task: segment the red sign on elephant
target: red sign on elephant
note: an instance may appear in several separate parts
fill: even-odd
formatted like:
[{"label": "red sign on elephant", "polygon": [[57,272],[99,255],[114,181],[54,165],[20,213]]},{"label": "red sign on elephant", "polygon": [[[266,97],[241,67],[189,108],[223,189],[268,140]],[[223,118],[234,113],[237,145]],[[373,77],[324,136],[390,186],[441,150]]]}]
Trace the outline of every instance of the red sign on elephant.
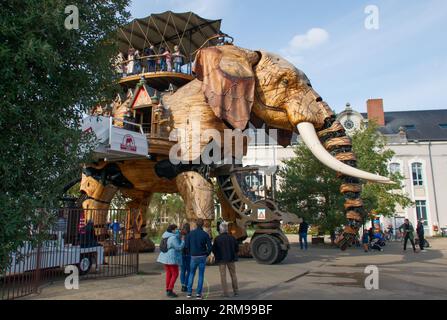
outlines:
[{"label": "red sign on elephant", "polygon": [[128,134],[123,137],[123,140],[120,146],[121,150],[136,152],[137,150],[136,143],[135,145],[135,140],[133,136]]}]

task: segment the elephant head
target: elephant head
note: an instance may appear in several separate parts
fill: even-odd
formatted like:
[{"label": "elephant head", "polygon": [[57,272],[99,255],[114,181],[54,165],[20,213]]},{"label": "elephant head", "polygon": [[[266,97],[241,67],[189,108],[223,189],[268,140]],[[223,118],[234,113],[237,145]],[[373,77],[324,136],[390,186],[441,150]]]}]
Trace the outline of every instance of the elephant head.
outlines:
[{"label": "elephant head", "polygon": [[[197,56],[194,70],[198,78],[202,83],[202,90],[209,104],[216,116],[233,128],[244,130],[250,120],[255,124],[260,122],[280,130],[280,139],[285,136],[291,138],[293,131],[299,133],[303,141],[309,148],[318,160],[327,166],[344,175],[374,182],[389,183],[389,178],[373,174],[359,170],[343,162],[355,163],[355,156],[346,154],[351,152],[350,148],[351,144],[350,140],[346,135],[341,124],[335,121],[335,115],[328,105],[314,89],[306,75],[280,56],[271,53],[260,51],[251,51],[230,45],[208,48],[200,51]],[[343,156],[333,157],[330,153],[337,148],[343,148]]]},{"label": "elephant head", "polygon": [[356,158],[352,151],[351,140],[346,134],[341,124],[336,120],[333,112],[314,89],[306,75],[284,59],[274,54],[262,51],[251,51],[230,45],[203,49],[196,55],[195,72],[201,83],[202,92],[215,115],[231,127],[244,130],[250,121],[254,124],[263,124],[279,130],[279,139],[283,145],[289,143],[293,132],[300,134],[301,138],[320,162],[336,171],[343,180],[341,192],[345,194],[347,217],[350,222],[345,232],[349,234],[355,234],[364,216],[363,203],[360,197],[361,188],[359,179],[382,183],[391,183],[388,178],[356,169]]}]

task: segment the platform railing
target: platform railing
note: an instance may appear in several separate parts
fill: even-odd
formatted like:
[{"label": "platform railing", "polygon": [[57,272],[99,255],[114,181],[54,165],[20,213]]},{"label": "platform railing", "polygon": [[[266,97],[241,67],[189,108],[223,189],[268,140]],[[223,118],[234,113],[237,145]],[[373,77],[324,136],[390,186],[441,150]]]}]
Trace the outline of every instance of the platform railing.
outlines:
[{"label": "platform railing", "polygon": [[[164,65],[163,65],[157,61],[165,57],[162,55],[152,55],[150,56],[144,56],[135,58],[130,60],[126,60],[120,63],[120,67],[122,72],[118,72],[120,73],[122,78],[125,78],[131,76],[146,74],[146,73],[153,74],[164,72],[169,72],[181,74],[185,74],[192,75],[192,62],[184,63],[181,65],[180,72],[177,72],[174,66],[174,62],[172,62],[170,71],[165,61]],[[127,71],[127,65],[132,62],[139,66],[134,66],[134,68],[138,71],[129,73]],[[154,63],[153,68],[150,68],[149,61],[151,61]],[[186,67],[186,72],[181,71]]]}]

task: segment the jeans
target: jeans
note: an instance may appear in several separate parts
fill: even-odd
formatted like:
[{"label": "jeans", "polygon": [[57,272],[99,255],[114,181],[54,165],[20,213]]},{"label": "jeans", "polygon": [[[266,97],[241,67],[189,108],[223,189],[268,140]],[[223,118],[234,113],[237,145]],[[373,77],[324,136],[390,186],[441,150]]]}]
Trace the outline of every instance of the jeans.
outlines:
[{"label": "jeans", "polygon": [[202,295],[202,293],[204,278],[205,269],[207,258],[206,256],[203,256],[199,257],[191,257],[190,272],[188,282],[188,294],[192,294],[192,288],[194,283],[194,279],[197,268],[198,266],[199,270],[199,275],[197,288],[196,293],[198,295]]},{"label": "jeans", "polygon": [[156,70],[156,61],[154,60],[148,60],[147,63],[147,72],[155,72]]},{"label": "jeans", "polygon": [[160,71],[166,71],[167,66],[166,61],[165,59],[161,59],[160,62]]},{"label": "jeans", "polygon": [[181,63],[175,62],[174,64],[174,68],[176,73],[181,73]]},{"label": "jeans", "polygon": [[300,248],[303,249],[303,241],[304,243],[304,249],[306,250],[308,249],[307,234],[308,233],[303,232],[298,234],[300,235],[299,236]]},{"label": "jeans", "polygon": [[190,273],[191,257],[192,256],[183,255],[182,258],[182,263],[180,275],[180,278],[182,286],[188,286],[188,282]]}]

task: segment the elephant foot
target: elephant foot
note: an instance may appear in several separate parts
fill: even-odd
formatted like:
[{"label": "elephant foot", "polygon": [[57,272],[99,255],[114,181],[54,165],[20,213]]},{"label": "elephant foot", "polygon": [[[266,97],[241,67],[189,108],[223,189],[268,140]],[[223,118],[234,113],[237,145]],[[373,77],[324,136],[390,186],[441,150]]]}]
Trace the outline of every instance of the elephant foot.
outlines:
[{"label": "elephant foot", "polygon": [[155,251],[155,245],[151,240],[147,239],[131,239],[130,241],[129,239],[129,244],[127,252],[150,253]]}]

